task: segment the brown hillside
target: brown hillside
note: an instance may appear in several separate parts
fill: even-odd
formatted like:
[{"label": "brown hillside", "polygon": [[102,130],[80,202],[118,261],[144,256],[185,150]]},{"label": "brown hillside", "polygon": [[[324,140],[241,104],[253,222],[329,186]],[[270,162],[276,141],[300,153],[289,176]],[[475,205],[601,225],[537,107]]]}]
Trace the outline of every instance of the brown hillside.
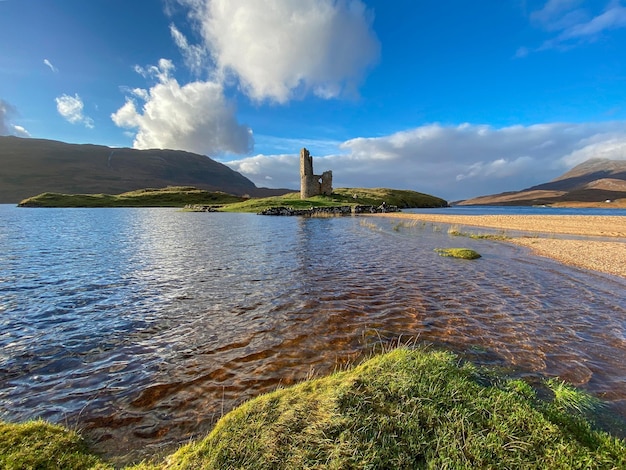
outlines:
[{"label": "brown hillside", "polygon": [[193,186],[211,191],[220,191],[237,195],[249,194],[253,196],[277,194],[284,194],[288,190],[268,190],[256,187],[253,182],[228,167],[205,156],[182,151],[166,150],[138,150],[126,148],[111,148],[106,146],[69,144],[58,141],[2,136],[0,140],[0,203],[16,203],[25,198],[44,192],[75,194],[95,194],[99,193],[116,194],[143,188],[159,188],[169,186]]},{"label": "brown hillside", "polygon": [[462,201],[459,205],[575,205],[579,203],[591,204],[626,199],[626,161],[619,161],[604,159],[590,159],[551,181],[517,192],[510,192],[478,197]]}]

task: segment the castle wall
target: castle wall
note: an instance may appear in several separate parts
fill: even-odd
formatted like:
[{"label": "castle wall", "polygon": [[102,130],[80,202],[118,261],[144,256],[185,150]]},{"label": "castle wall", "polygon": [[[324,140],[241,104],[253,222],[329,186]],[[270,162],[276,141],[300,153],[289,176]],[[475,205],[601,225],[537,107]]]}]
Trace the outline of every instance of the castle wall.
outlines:
[{"label": "castle wall", "polygon": [[332,171],[327,171],[320,175],[315,175],[313,172],[313,168],[312,157],[307,149],[303,148],[300,153],[300,166],[301,188],[301,199],[306,199],[321,194],[328,195],[332,195]]}]

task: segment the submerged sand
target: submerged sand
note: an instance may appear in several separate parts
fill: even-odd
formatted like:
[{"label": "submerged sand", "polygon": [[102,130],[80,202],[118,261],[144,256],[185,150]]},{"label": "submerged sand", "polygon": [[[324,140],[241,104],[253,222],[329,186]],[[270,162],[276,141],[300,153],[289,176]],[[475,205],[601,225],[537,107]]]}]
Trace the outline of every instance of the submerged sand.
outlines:
[{"label": "submerged sand", "polygon": [[[393,217],[462,226],[470,226],[490,228],[502,231],[509,236],[513,236],[509,232],[515,232],[514,237],[507,240],[513,243],[529,247],[536,254],[554,259],[566,264],[619,276],[626,278],[626,217],[622,216],[548,215],[486,215],[478,216],[431,214],[390,213],[376,216]],[[597,240],[592,237],[602,237],[606,240]],[[577,236],[572,238],[566,236]]]}]

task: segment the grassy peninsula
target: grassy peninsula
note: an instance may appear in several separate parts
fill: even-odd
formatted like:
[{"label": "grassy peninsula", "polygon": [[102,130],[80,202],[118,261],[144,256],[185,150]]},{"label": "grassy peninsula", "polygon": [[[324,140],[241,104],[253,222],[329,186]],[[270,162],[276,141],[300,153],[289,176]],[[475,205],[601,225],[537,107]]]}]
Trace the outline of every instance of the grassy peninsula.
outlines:
[{"label": "grassy peninsula", "polygon": [[436,207],[447,207],[447,202],[440,198],[426,194],[408,190],[399,190],[384,188],[335,188],[331,196],[325,196],[321,195],[306,199],[300,199],[300,192],[295,192],[275,197],[250,199],[246,201],[225,206],[222,210],[233,212],[259,212],[268,208],[282,206],[297,209],[305,209],[313,207],[328,207],[346,205],[367,205],[378,206],[384,203],[401,208]]},{"label": "grassy peninsula", "polygon": [[445,200],[415,191],[378,188],[373,189],[355,188],[336,188],[331,196],[316,196],[309,199],[301,200],[299,191],[281,196],[261,198],[245,198],[218,192],[211,192],[193,187],[170,186],[162,189],[144,189],[115,195],[99,194],[69,194],[45,193],[23,200],[19,203],[20,207],[182,207],[189,205],[221,206],[218,210],[232,212],[258,212],[272,207],[283,206],[298,209],[303,208],[348,205],[379,205],[383,202],[403,208],[422,207],[442,207],[448,205]]},{"label": "grassy peninsula", "polygon": [[[226,468],[259,469],[325,468],[343,469],[364,468],[447,468],[454,469],[499,468],[550,469],[576,468],[597,469],[626,468],[626,442],[594,429],[583,416],[598,405],[595,399],[557,380],[546,380],[538,392],[524,381],[508,379],[462,361],[452,353],[402,347],[372,358],[354,368],[263,395],[246,403],[224,416],[205,439],[185,445],[162,461],[141,463],[128,469],[222,469]],[[0,468],[113,468],[87,450],[75,433],[41,422],[20,425],[0,424]]]},{"label": "grassy peninsula", "polygon": [[188,204],[220,205],[243,201],[244,198],[220,192],[213,192],[185,186],[170,186],[165,188],[154,189],[150,188],[127,192],[116,195],[102,194],[64,194],[47,192],[23,200],[19,203],[20,207],[62,208],[79,207],[88,208],[111,207],[183,207]]}]

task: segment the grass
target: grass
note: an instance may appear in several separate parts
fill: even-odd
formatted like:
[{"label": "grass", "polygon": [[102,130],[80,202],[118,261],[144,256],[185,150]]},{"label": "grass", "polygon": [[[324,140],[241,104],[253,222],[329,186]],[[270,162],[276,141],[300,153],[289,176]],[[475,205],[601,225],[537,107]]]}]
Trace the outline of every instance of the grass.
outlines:
[{"label": "grass", "polygon": [[222,205],[221,210],[229,212],[258,212],[272,207],[283,206],[299,209],[307,209],[313,207],[328,207],[344,205],[372,205],[379,206],[383,202],[400,207],[440,207],[448,204],[444,200],[414,191],[385,189],[358,189],[350,188],[338,189],[330,196],[317,196],[304,200],[300,199],[300,193],[291,193],[281,196],[262,198],[244,198],[220,192],[212,192],[184,186],[170,186],[162,189],[144,189],[115,195],[103,194],[64,194],[47,192],[21,201],[19,205],[23,207],[182,207],[189,204],[196,205]]},{"label": "grass", "polygon": [[380,188],[336,188],[331,196],[316,196],[304,200],[300,199],[300,193],[289,193],[282,196],[250,199],[241,203],[226,205],[222,210],[230,212],[259,212],[268,208],[282,206],[297,209],[307,209],[313,207],[327,207],[347,205],[366,205],[379,206],[384,202],[388,205],[404,208],[431,207],[445,207],[448,203],[442,199],[415,191]]},{"label": "grass", "polygon": [[[541,393],[549,398],[540,400],[536,391],[525,381],[507,379],[463,361],[450,352],[402,347],[374,357],[353,368],[261,396],[246,403],[224,416],[206,438],[184,446],[161,462],[139,464],[133,469],[304,469],[319,468],[338,469],[429,468],[446,469],[495,468],[543,469],[578,468],[598,469],[626,468],[626,442],[592,428],[573,404],[585,403],[585,410],[596,403],[582,392],[556,381],[548,382]],[[3,453],[13,452],[4,435],[0,444]],[[90,465],[104,465],[96,458],[82,466],[70,466],[64,468],[86,468]],[[52,466],[18,466],[11,468],[56,468]],[[40,452],[36,441],[32,441],[32,453]],[[21,452],[22,458],[30,458],[27,452]],[[63,455],[63,445],[55,448]]]},{"label": "grass", "polygon": [[454,225],[448,229],[448,234],[452,236],[467,237],[473,239],[501,240],[507,240],[511,238],[502,231],[496,234],[485,234],[469,232],[464,232],[459,229],[458,226]]},{"label": "grass", "polygon": [[39,420],[20,424],[11,424],[0,422],[0,468],[8,470],[37,469],[63,469],[110,468],[88,450],[87,445],[77,433],[58,426]]},{"label": "grass", "polygon": [[220,192],[212,192],[191,187],[170,186],[162,189],[143,189],[114,195],[102,194],[72,194],[44,193],[21,201],[19,205],[23,207],[147,207],[182,207],[188,204],[203,205],[219,205],[242,201],[243,198]]},{"label": "grass", "polygon": [[470,249],[462,248],[438,248],[434,250],[439,253],[440,256],[471,260],[477,259],[481,257],[481,255],[475,251]]}]

